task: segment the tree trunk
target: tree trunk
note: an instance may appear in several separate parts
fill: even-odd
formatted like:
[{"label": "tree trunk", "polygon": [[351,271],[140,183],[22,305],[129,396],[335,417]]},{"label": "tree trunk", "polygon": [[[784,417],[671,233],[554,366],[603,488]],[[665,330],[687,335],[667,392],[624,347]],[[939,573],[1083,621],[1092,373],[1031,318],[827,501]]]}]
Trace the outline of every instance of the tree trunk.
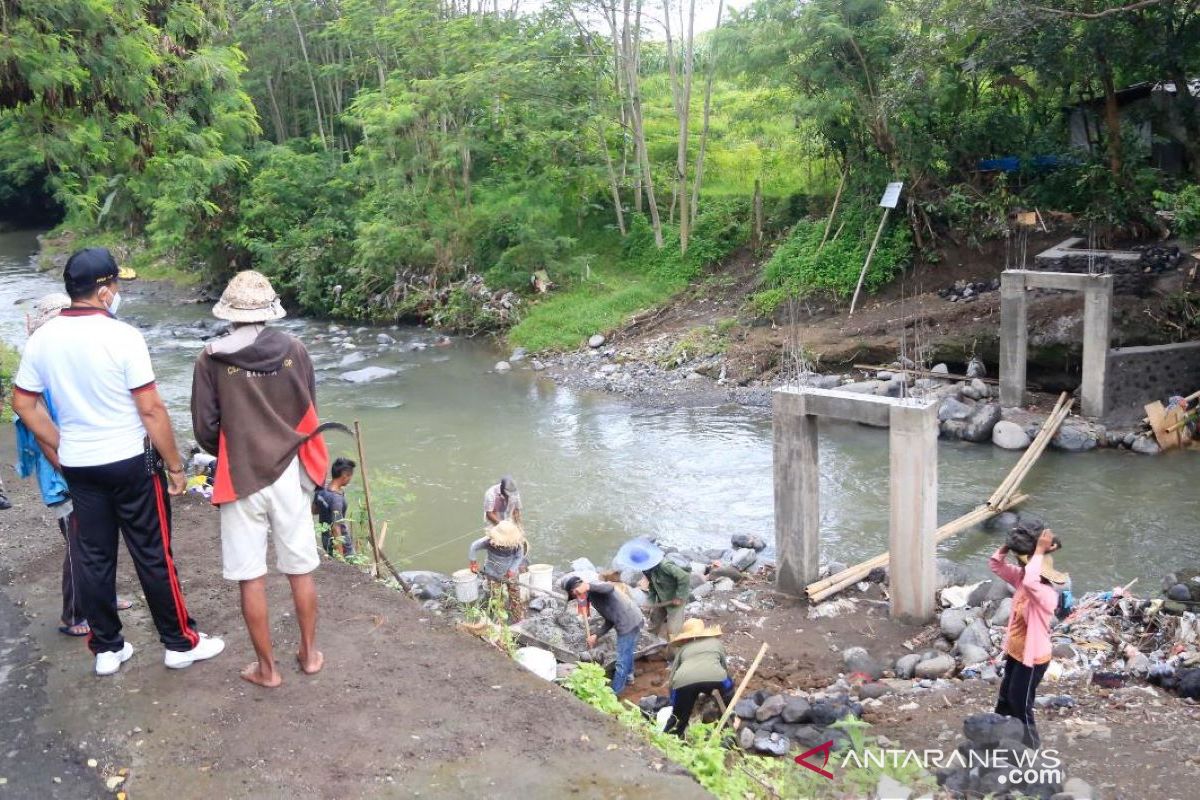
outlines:
[{"label": "tree trunk", "polygon": [[1122,173],[1122,138],[1120,114],[1111,66],[1102,50],[1097,49],[1096,56],[1100,71],[1100,75],[1105,95],[1105,103],[1104,114],[1107,134],[1106,139],[1110,169],[1114,177],[1119,180]]},{"label": "tree trunk", "polygon": [[[640,166],[641,178],[646,194],[646,199],[657,248],[661,249],[664,245],[661,220],[655,196],[650,162],[646,144],[640,94],[640,80],[638,74],[640,58],[640,32],[627,30],[625,34],[629,44],[625,61],[627,86],[630,94],[633,126]],[[638,0],[635,19],[635,29],[640,29],[642,10],[642,0]]]},{"label": "tree trunk", "polygon": [[619,187],[617,178],[602,125],[598,130],[601,147],[604,154],[613,202],[614,210],[620,234],[623,238],[627,233],[625,225]]},{"label": "tree trunk", "polygon": [[268,74],[266,77],[266,86],[271,107],[273,124],[275,131],[276,144],[283,144],[287,135],[274,91],[272,77]]},{"label": "tree trunk", "polygon": [[720,29],[723,13],[724,0],[719,0],[718,12],[712,42],[712,48],[707,72],[702,127],[698,153],[695,165],[692,193],[691,212],[691,220],[693,228],[697,218],[700,192],[703,178],[705,154],[710,121],[711,98],[717,57],[717,35]]},{"label": "tree trunk", "polygon": [[684,58],[683,69],[683,87],[680,107],[679,138],[677,161],[677,174],[680,209],[679,225],[681,253],[686,253],[690,235],[691,215],[687,182],[688,162],[687,155],[690,121],[690,104],[694,70],[694,22],[695,0],[689,0],[688,30],[685,48],[681,54]]},{"label": "tree trunk", "polygon": [[288,8],[297,33],[311,89],[318,127],[319,134],[323,149],[328,150],[329,146],[325,134],[323,118],[318,91],[308,54],[306,40],[291,0],[288,0]]}]

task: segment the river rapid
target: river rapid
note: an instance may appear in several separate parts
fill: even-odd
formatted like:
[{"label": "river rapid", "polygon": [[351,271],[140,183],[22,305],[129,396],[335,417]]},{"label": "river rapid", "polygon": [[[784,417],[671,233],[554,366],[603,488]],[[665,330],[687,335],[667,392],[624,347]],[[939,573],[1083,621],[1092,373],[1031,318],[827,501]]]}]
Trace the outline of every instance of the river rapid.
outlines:
[{"label": "river rapid", "polygon": [[[562,564],[583,555],[605,565],[625,538],[651,534],[678,546],[727,548],[730,535],[741,531],[773,540],[771,421],[761,412],[738,407],[658,408],[635,406],[603,394],[583,393],[559,387],[521,363],[508,373],[494,373],[491,366],[505,355],[490,341],[455,338],[442,347],[437,333],[414,327],[365,328],[290,317],[279,324],[307,343],[317,368],[321,418],[362,424],[377,521],[388,521],[387,550],[401,568],[456,569],[466,564],[468,543],[481,529],[483,492],[503,474],[512,473],[520,486],[533,560]],[[1045,518],[1065,542],[1058,564],[1070,571],[1077,591],[1110,587],[1139,577],[1141,592],[1156,593],[1162,573],[1200,561],[1197,486],[1200,470],[1194,455],[1141,456],[1127,452],[1100,451],[1079,455],[1046,452],[1025,484],[1028,510]],[[851,424],[828,424],[821,431],[823,557],[853,563],[886,549],[888,504],[888,433]],[[192,362],[203,345],[200,335],[217,324],[207,304],[181,303],[177,295],[137,281],[124,284],[121,318],[143,329],[182,444],[190,439],[188,408]],[[939,519],[946,522],[985,500],[1018,457],[990,446],[942,441],[939,451]],[[0,337],[19,347],[25,338],[25,303],[62,286],[57,274],[36,272],[32,259],[37,246],[34,232],[0,233]],[[979,530],[960,535],[939,550],[981,577],[999,535]],[[368,384],[349,383],[340,376],[369,365],[396,371]],[[355,457],[352,440],[335,433],[327,438],[334,454]],[[7,452],[3,480],[15,480]],[[362,495],[354,484],[351,504]]]}]

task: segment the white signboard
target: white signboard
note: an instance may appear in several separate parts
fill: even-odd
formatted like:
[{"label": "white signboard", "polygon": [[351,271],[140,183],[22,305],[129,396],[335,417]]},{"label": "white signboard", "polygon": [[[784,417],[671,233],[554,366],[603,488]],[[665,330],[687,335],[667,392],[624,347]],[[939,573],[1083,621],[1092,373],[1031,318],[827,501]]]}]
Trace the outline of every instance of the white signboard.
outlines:
[{"label": "white signboard", "polygon": [[878,206],[885,208],[894,209],[897,207],[899,198],[903,187],[903,181],[899,182],[892,182],[888,184]]}]

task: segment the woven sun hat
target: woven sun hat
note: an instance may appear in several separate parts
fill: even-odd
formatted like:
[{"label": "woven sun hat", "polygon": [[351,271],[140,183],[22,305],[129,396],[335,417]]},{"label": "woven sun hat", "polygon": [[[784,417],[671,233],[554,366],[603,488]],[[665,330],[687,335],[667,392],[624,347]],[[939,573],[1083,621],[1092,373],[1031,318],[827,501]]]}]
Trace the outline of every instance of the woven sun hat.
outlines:
[{"label": "woven sun hat", "polygon": [[237,323],[257,323],[283,318],[286,313],[277,295],[266,276],[256,271],[248,270],[237,273],[230,281],[212,311],[213,315],[220,319]]},{"label": "woven sun hat", "polygon": [[[1045,578],[1053,584],[1061,586],[1067,584],[1070,579],[1068,573],[1057,570],[1054,566],[1053,556],[1049,554],[1044,554],[1042,558],[1042,563],[1040,573],[1041,577]],[[1027,555],[1018,555],[1018,561],[1023,564],[1027,564],[1031,557]]]},{"label": "woven sun hat", "polygon": [[710,627],[705,625],[704,621],[698,618],[689,618],[683,624],[679,633],[674,636],[670,640],[672,644],[702,638],[716,637],[721,636],[722,632],[719,624]]},{"label": "woven sun hat", "polygon": [[31,334],[51,319],[57,316],[63,310],[70,307],[72,301],[66,293],[60,292],[53,292],[43,296],[35,302],[31,311],[27,313],[27,332]]},{"label": "woven sun hat", "polygon": [[615,556],[614,563],[622,569],[628,569],[644,571],[652,568],[661,563],[664,557],[663,551],[650,541],[642,538],[635,538],[622,545]]},{"label": "woven sun hat", "polygon": [[525,542],[525,537],[520,526],[510,520],[503,520],[488,530],[487,534],[489,541],[497,547],[508,548],[517,547]]}]

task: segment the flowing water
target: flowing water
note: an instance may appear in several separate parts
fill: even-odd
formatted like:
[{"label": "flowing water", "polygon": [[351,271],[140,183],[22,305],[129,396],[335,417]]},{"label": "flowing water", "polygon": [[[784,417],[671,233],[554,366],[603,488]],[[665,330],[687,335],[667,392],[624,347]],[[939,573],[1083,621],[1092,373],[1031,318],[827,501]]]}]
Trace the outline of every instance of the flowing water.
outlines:
[{"label": "flowing water", "polygon": [[[771,420],[739,408],[659,410],[632,406],[620,399],[559,388],[527,369],[494,375],[490,368],[503,355],[486,342],[457,339],[440,348],[435,334],[419,328],[357,328],[290,318],[281,323],[307,343],[317,365],[322,419],[362,423],[378,519],[389,521],[386,550],[405,566],[449,571],[465,565],[468,544],[481,528],[483,491],[505,473],[514,474],[521,491],[534,560],[562,564],[581,555],[606,564],[624,538],[651,533],[680,546],[726,547],[731,533],[746,532],[773,539]],[[1024,486],[1032,499],[1025,508],[1046,518],[1066,543],[1058,563],[1071,571],[1077,589],[1106,588],[1140,577],[1140,589],[1154,591],[1163,572],[1200,561],[1196,458],[1184,454],[1151,458],[1115,452],[1068,455],[1045,453]],[[821,432],[823,554],[849,563],[886,549],[888,494],[887,433],[858,426],[829,424]],[[122,318],[144,329],[163,391],[179,431],[186,431],[191,364],[202,344],[197,324],[213,325],[208,306],[179,305],[149,294],[135,282],[126,285]],[[986,499],[1018,457],[989,446],[942,442],[939,453],[939,519],[950,520]],[[30,260],[36,245],[33,233],[0,234],[0,337],[18,345],[25,339],[23,302],[62,287],[56,274],[37,274]],[[973,530],[943,545],[941,552],[982,575],[997,535]],[[396,369],[396,375],[366,384],[349,384],[339,376],[368,365]],[[334,453],[354,457],[352,440],[338,434],[327,437]],[[380,332],[395,338],[395,344],[378,345]]]}]

